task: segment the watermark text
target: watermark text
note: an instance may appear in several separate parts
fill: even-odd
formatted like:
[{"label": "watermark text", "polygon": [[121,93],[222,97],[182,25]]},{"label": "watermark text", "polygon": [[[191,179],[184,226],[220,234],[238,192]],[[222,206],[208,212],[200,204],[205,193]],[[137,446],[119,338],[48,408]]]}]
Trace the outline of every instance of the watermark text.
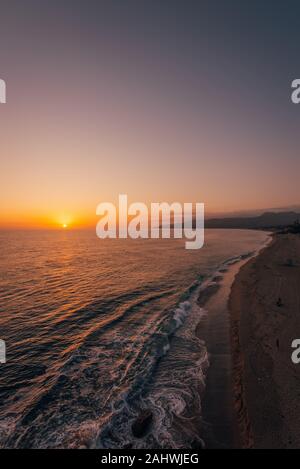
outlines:
[{"label": "watermark text", "polygon": [[6,104],[6,82],[2,79],[0,79],[0,104]]},{"label": "watermark text", "polygon": [[5,364],[6,362],[6,344],[4,340],[0,339],[0,364]]},{"label": "watermark text", "polygon": [[114,204],[106,202],[99,204],[96,210],[96,214],[101,217],[97,224],[96,231],[98,237],[102,239],[109,238],[119,238],[124,239],[129,237],[133,239],[142,238],[171,238],[171,233],[176,238],[186,238],[185,249],[199,249],[203,247],[204,243],[204,203],[183,203],[175,202],[171,204],[165,202],[159,203],[151,203],[150,212],[146,204],[139,202],[132,203],[128,206],[128,198],[126,194],[120,194],[118,210]]}]

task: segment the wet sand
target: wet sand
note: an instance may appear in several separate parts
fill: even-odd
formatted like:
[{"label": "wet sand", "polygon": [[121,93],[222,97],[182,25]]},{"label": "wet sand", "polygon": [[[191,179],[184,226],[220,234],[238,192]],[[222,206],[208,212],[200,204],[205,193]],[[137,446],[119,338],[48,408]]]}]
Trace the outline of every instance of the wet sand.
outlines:
[{"label": "wet sand", "polygon": [[300,448],[300,365],[293,365],[291,358],[292,351],[291,342],[300,336],[300,236],[288,234],[285,235],[276,235],[271,245],[264,249],[259,256],[251,260],[242,268],[237,276],[232,288],[229,304],[231,319],[231,331],[233,355],[233,371],[235,404],[241,437],[242,447],[267,448]]},{"label": "wet sand", "polygon": [[198,324],[196,332],[199,337],[205,341],[209,354],[209,367],[207,372],[205,392],[203,397],[202,410],[203,424],[202,422],[203,437],[206,448],[239,448],[240,444],[237,421],[234,409],[233,383],[232,378],[233,369],[231,348],[230,327],[230,318],[228,308],[228,300],[234,279],[240,268],[248,261],[244,259],[228,267],[219,278],[215,277],[215,282],[208,288],[206,287],[199,297],[198,304],[209,312]]}]

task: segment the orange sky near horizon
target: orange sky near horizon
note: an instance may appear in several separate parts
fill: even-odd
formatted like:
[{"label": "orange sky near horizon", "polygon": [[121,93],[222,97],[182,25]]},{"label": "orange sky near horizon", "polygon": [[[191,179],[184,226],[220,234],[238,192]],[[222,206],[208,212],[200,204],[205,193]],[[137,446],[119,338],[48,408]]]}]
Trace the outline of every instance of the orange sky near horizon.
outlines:
[{"label": "orange sky near horizon", "polygon": [[[253,139],[252,130],[240,128],[236,134],[229,123],[219,123],[219,130],[211,126],[209,118],[202,117],[202,122],[198,129],[183,128],[184,115],[180,111],[170,123],[167,119],[162,132],[163,110],[159,119],[149,113],[145,123],[138,116],[125,123],[123,128],[117,128],[118,118],[103,129],[96,116],[91,129],[80,109],[74,115],[70,109],[70,101],[66,99],[59,104],[60,113],[65,115],[59,117],[48,101],[34,109],[34,102],[29,103],[34,114],[29,116],[19,104],[8,104],[0,108],[2,128],[9,127],[3,138],[0,183],[0,227],[50,227],[67,223],[75,227],[93,225],[97,220],[95,213],[97,205],[101,202],[111,202],[117,205],[119,193],[128,194],[129,202],[142,202],[148,205],[152,202],[204,202],[208,213],[219,213],[287,206],[298,202],[298,186],[294,180],[299,173],[297,161],[292,159],[288,165],[282,163],[283,141],[279,143],[267,135],[265,141]],[[118,116],[118,108],[113,114]]]},{"label": "orange sky near horizon", "polygon": [[[190,117],[185,109],[170,112],[166,96],[153,97],[151,106],[134,101],[133,96],[128,97],[127,108],[111,102],[106,107],[95,105],[98,99],[96,89],[87,102],[83,99],[74,110],[75,96],[81,88],[81,83],[76,83],[57,101],[51,98],[60,82],[55,82],[45,101],[42,94],[27,96],[28,102],[21,100],[21,89],[14,99],[0,109],[2,147],[0,196],[1,202],[0,227],[58,227],[65,223],[74,227],[95,226],[97,219],[95,214],[97,205],[101,202],[112,202],[117,206],[119,193],[128,194],[129,203],[137,201],[145,203],[149,206],[151,202],[204,202],[207,213],[225,214],[229,212],[287,206],[298,202],[298,185],[292,182],[298,175],[298,160],[291,159],[289,165],[283,164],[282,154],[289,147],[283,138],[279,143],[266,129],[256,130],[249,126],[241,124],[239,116],[233,112],[226,122],[220,113],[209,115],[212,111],[209,107],[187,126],[184,121]],[[111,113],[111,120],[102,121],[102,114]],[[284,191],[281,185],[275,181],[284,181]],[[89,79],[87,75],[84,85],[88,86]],[[88,113],[91,109],[94,113],[93,117]],[[154,114],[159,109],[160,115]]]}]

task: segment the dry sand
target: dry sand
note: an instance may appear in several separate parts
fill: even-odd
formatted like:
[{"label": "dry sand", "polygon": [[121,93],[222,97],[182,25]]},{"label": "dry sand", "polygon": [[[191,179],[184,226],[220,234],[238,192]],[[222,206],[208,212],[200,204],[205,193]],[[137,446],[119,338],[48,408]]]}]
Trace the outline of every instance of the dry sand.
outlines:
[{"label": "dry sand", "polygon": [[[293,365],[291,358],[292,351],[291,344],[293,340],[300,337],[300,236],[289,234],[275,236],[273,242],[257,257],[249,261],[239,272],[233,285],[229,302],[231,321],[235,402],[244,447],[265,448],[300,448],[300,365]],[[282,306],[277,305],[279,296],[282,300]]]}]

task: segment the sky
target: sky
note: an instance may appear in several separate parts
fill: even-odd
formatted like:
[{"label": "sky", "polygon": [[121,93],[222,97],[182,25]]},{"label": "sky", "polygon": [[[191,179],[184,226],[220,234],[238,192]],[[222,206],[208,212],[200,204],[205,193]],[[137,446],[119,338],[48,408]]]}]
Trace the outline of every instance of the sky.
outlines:
[{"label": "sky", "polygon": [[254,0],[250,1],[150,0],[0,0],[0,76],[7,84],[7,104],[0,106],[0,227],[60,226],[65,223],[75,226],[93,225],[96,219],[95,210],[100,201],[117,203],[119,194],[127,194],[131,202],[204,202],[208,214],[298,205],[300,164],[298,139],[300,119],[300,107],[291,102],[291,81],[300,77],[300,5],[298,1]]}]

